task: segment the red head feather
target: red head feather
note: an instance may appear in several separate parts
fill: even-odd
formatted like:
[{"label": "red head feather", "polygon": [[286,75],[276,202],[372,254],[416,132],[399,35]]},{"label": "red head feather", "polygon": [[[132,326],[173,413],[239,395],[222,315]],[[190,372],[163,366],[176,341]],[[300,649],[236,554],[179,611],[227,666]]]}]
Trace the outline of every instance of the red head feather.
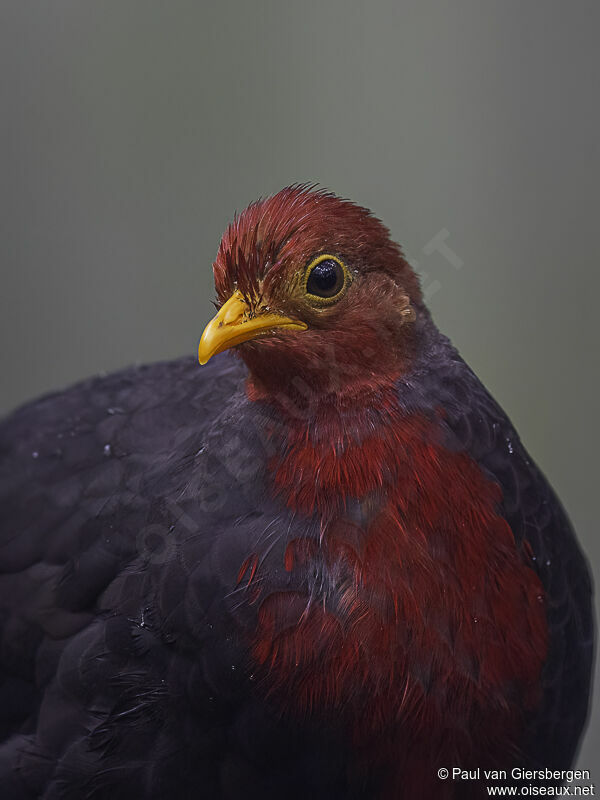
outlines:
[{"label": "red head feather", "polygon": [[310,185],[303,184],[289,186],[272,196],[252,203],[229,225],[224,235],[213,268],[219,300],[224,301],[237,289],[248,295],[258,294],[259,282],[271,279],[291,262],[307,262],[320,253],[333,251],[342,255],[357,269],[368,271],[381,271],[394,277],[416,302],[422,300],[417,278],[403,256],[400,247],[390,239],[389,230],[368,210],[323,189],[316,189]]},{"label": "red head feather", "polygon": [[[349,373],[342,382],[346,388],[377,375],[376,382],[392,380],[403,371],[412,348],[411,337],[403,323],[414,320],[414,308],[422,308],[422,298],[417,277],[403,256],[400,247],[391,240],[388,229],[366,209],[326,191],[303,185],[293,185],[268,198],[253,203],[234,220],[224,234],[213,268],[218,299],[222,305],[238,289],[253,309],[261,301],[277,311],[302,320],[308,325],[308,331],[291,335],[280,333],[241,345],[240,350],[257,383],[274,391],[282,382],[288,385],[292,374],[313,386],[332,392],[331,374]],[[297,288],[308,265],[316,257],[325,253],[337,256],[354,276],[353,285],[341,301],[326,310],[309,306]],[[383,340],[390,346],[380,347]]]}]

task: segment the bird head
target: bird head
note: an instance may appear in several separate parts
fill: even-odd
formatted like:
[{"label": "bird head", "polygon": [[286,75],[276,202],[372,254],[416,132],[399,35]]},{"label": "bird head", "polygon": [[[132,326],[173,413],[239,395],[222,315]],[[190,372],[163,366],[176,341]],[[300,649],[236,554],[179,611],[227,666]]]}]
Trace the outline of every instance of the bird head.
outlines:
[{"label": "bird head", "polygon": [[213,266],[219,313],[207,324],[199,344],[199,361],[203,365],[215,354],[235,346],[249,367],[251,380],[258,391],[270,391],[304,385],[329,394],[349,391],[368,384],[389,383],[405,370],[415,351],[415,319],[423,303],[418,280],[386,228],[369,211],[323,190],[296,184],[249,206],[227,227]]}]

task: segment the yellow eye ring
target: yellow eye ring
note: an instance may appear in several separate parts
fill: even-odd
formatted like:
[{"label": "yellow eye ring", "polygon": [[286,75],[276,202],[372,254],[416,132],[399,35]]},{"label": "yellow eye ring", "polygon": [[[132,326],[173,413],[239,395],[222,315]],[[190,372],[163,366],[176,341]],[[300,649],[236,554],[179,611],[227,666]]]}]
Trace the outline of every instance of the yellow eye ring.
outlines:
[{"label": "yellow eye ring", "polygon": [[351,274],[345,264],[336,256],[329,254],[321,254],[310,262],[305,272],[304,281],[304,292],[312,303],[323,306],[332,305],[342,297],[352,280]]}]

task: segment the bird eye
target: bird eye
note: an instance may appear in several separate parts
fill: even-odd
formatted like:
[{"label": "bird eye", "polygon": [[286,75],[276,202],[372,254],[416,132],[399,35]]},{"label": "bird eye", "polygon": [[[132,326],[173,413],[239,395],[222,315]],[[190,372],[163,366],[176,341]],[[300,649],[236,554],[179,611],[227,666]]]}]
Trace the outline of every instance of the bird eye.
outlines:
[{"label": "bird eye", "polygon": [[307,294],[323,299],[330,300],[336,297],[344,288],[347,282],[348,273],[340,261],[332,256],[326,255],[321,256],[310,265],[307,271],[306,288]]}]

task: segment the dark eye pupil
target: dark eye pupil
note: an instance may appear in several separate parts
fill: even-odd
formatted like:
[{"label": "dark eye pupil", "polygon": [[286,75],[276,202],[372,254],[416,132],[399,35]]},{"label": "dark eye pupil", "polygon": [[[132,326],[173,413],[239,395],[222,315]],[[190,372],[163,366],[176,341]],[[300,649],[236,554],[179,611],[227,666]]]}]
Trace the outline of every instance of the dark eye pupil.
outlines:
[{"label": "dark eye pupil", "polygon": [[315,265],[311,271],[307,283],[307,292],[314,295],[327,298],[335,296],[342,288],[344,281],[344,276],[342,268],[337,262],[331,259],[326,259]]}]

